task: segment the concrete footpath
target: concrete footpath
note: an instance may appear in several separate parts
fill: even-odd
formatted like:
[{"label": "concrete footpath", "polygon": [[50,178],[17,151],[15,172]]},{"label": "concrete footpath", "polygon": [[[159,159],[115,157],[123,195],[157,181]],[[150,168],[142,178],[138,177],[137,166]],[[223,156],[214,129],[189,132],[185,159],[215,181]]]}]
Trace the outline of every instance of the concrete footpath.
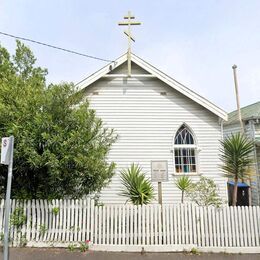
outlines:
[{"label": "concrete footpath", "polygon": [[[23,248],[12,248],[10,251],[10,260],[43,260],[47,259],[60,260],[82,259],[87,260],[126,260],[192,260],[209,260],[207,259],[214,260],[260,260],[260,254],[242,254],[244,255],[236,254],[203,254],[197,255],[186,253],[143,253],[145,254],[137,253],[118,253],[106,252],[88,251],[84,253],[77,251],[70,252],[66,249],[57,249]],[[0,259],[3,260],[3,254],[1,251],[0,255]]]}]

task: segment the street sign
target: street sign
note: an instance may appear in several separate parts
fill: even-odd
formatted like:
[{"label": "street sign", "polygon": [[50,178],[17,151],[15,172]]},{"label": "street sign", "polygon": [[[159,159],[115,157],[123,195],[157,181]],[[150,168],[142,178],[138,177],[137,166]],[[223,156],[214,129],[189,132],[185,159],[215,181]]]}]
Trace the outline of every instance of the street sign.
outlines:
[{"label": "street sign", "polygon": [[151,180],[154,182],[163,182],[168,181],[168,161],[151,161]]},{"label": "street sign", "polygon": [[11,146],[10,137],[6,137],[2,138],[1,155],[1,164],[8,165],[9,165],[10,161],[11,150]]},{"label": "street sign", "polygon": [[10,207],[11,187],[12,178],[13,164],[13,157],[14,137],[12,136],[8,137],[6,137],[2,138],[1,159],[1,164],[9,165],[8,166],[8,176],[6,190],[5,210],[4,227],[4,260],[8,260],[9,258],[9,250],[8,246],[9,236],[9,227]]}]

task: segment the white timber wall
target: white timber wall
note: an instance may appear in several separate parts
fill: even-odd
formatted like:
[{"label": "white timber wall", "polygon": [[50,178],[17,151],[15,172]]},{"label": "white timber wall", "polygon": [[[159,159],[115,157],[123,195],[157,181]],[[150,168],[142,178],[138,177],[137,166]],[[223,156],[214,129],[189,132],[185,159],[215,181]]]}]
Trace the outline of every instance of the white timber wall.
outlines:
[{"label": "white timber wall", "polygon": [[[222,135],[218,117],[193,101],[181,94],[159,80],[154,78],[146,78],[134,77],[130,78],[121,77],[103,78],[89,86],[85,89],[86,97],[89,100],[91,108],[95,109],[98,117],[102,119],[106,127],[114,128],[118,135],[118,139],[111,149],[108,160],[113,161],[117,164],[117,172],[109,186],[104,189],[101,194],[101,201],[105,203],[123,203],[127,199],[119,195],[122,188],[119,176],[119,171],[124,168],[129,167],[131,163],[138,163],[149,178],[151,175],[151,160],[168,160],[169,182],[163,184],[163,203],[168,203],[179,202],[181,198],[181,194],[174,184],[177,175],[174,176],[173,147],[173,139],[178,128],[184,123],[190,127],[195,135],[199,150],[198,157],[198,171],[199,175],[191,176],[194,180],[198,180],[200,175],[206,176],[214,179],[219,188],[219,192],[224,200],[227,200],[227,189],[226,178],[222,177],[219,167],[219,141]],[[155,189],[157,193],[157,184],[154,183]]]}]

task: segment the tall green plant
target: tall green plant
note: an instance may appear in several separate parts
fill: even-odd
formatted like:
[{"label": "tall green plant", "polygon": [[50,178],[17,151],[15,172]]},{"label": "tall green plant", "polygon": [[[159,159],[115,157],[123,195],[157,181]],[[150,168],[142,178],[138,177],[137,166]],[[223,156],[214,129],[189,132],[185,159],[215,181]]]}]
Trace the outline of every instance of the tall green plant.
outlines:
[{"label": "tall green plant", "polygon": [[252,162],[250,155],[253,151],[254,147],[254,142],[242,134],[238,133],[237,134],[233,134],[229,136],[221,142],[220,154],[220,158],[223,163],[222,168],[226,175],[234,179],[234,186],[232,200],[232,205],[236,207],[237,199],[237,190],[238,180],[244,178],[246,173],[246,169],[249,167]]},{"label": "tall green plant", "polygon": [[127,197],[129,202],[130,201],[135,205],[139,205],[148,204],[154,197],[154,189],[151,182],[146,178],[144,173],[142,172],[142,168],[137,165],[133,163],[130,168],[124,169],[120,172],[121,174],[121,181],[124,188],[121,193],[121,195]]},{"label": "tall green plant", "polygon": [[180,189],[182,193],[181,201],[183,204],[184,200],[184,196],[185,192],[187,192],[190,187],[192,183],[190,178],[187,176],[183,176],[179,178],[178,178],[175,183],[178,189]]},{"label": "tall green plant", "polygon": [[[72,84],[47,85],[45,80],[47,71],[34,65],[36,60],[30,49],[18,41],[15,55],[11,57],[6,49],[0,45],[0,137],[14,135],[15,139],[14,156],[14,164],[12,184],[12,197],[20,199],[32,199],[75,198],[79,198],[87,194],[98,191],[104,187],[111,179],[114,173],[115,164],[107,161],[107,155],[116,138],[113,130],[105,127],[94,111],[89,107],[89,103],[84,101],[84,92],[78,92]],[[0,197],[4,196],[7,177],[6,168],[0,164]]]}]

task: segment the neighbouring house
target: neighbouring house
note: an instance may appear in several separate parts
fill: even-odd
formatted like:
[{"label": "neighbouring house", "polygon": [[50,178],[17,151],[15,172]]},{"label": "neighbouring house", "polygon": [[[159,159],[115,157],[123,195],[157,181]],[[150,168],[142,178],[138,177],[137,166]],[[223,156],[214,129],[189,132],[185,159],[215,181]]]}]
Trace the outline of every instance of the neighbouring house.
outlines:
[{"label": "neighbouring house", "polygon": [[[223,136],[223,121],[227,120],[227,113],[209,101],[162,72],[132,53],[131,58],[132,73],[130,78],[128,74],[127,65],[127,53],[112,63],[99,70],[86,79],[79,83],[79,89],[84,92],[92,108],[96,110],[97,115],[101,118],[107,127],[114,128],[118,135],[118,139],[111,149],[108,159],[117,163],[117,172],[108,186],[101,193],[101,201],[105,203],[124,203],[127,198],[120,196],[121,186],[119,172],[122,168],[128,167],[133,163],[139,164],[148,177],[159,175],[165,175],[168,171],[168,181],[162,182],[163,203],[176,203],[181,201],[181,193],[175,185],[176,178],[182,175],[188,175],[194,180],[198,180],[200,175],[212,178],[218,186],[221,197],[227,202],[227,179],[223,176],[219,166],[219,153],[220,141]],[[158,182],[153,182],[157,194]],[[152,171],[152,165],[155,165]]]},{"label": "neighbouring house", "polygon": [[[252,169],[253,181],[251,182],[252,192],[252,205],[260,205],[260,175],[259,177],[260,171],[260,101],[242,108],[241,109],[241,115],[243,123],[245,133],[247,136],[255,141],[255,147],[254,152],[252,155],[253,162]],[[241,131],[237,110],[236,110],[228,114],[228,121],[224,123],[224,136],[228,136],[232,133],[236,133]],[[241,183],[241,194],[238,194],[240,197],[247,196],[246,189],[242,189],[246,185]]]}]

